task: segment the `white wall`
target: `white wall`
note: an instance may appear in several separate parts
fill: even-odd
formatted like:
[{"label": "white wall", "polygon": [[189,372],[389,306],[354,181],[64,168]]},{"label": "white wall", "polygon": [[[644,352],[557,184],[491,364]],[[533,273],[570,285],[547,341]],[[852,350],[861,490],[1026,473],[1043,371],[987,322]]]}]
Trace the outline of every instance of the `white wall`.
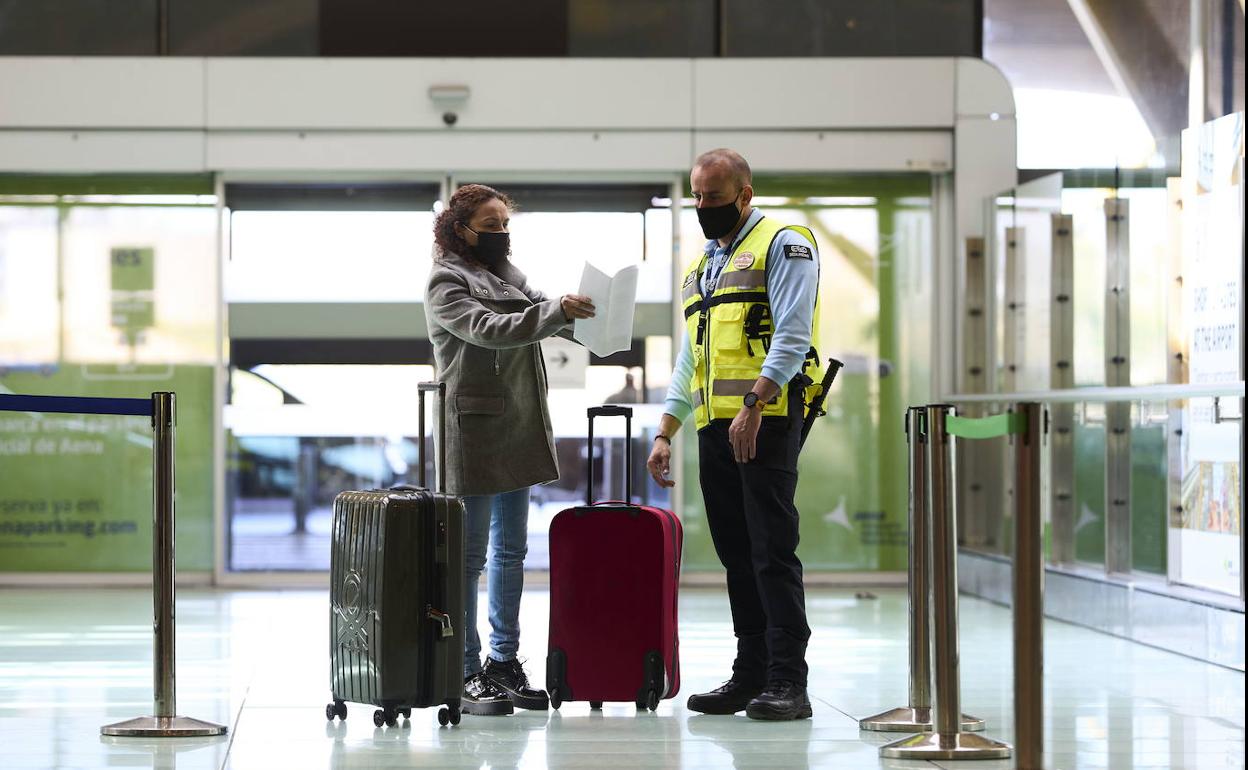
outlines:
[{"label": "white wall", "polygon": [[[406,171],[493,170],[652,172],[683,171],[699,149],[726,144],[743,147],[759,171],[941,171],[954,167],[956,128],[964,115],[1014,114],[1008,85],[983,61],[960,59],[220,59],[7,57],[0,62],[0,170],[25,172],[174,171]],[[469,98],[449,107],[430,98],[431,86],[467,86]],[[448,108],[459,115],[453,128],[441,120]]]}]

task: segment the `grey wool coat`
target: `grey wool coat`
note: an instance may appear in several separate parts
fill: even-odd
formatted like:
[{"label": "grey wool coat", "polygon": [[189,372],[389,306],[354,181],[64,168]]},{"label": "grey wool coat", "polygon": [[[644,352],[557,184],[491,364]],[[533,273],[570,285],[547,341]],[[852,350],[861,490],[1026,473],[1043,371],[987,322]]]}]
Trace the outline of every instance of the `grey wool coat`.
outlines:
[{"label": "grey wool coat", "polygon": [[425,311],[438,379],[446,384],[447,414],[446,449],[446,491],[459,496],[496,494],[557,479],[559,475],[547,398],[548,388],[540,341],[553,335],[570,336],[572,324],[567,321],[558,299],[549,299],[528,285],[525,276],[507,260],[498,268],[497,275],[454,254],[443,254],[434,262],[425,297]]}]

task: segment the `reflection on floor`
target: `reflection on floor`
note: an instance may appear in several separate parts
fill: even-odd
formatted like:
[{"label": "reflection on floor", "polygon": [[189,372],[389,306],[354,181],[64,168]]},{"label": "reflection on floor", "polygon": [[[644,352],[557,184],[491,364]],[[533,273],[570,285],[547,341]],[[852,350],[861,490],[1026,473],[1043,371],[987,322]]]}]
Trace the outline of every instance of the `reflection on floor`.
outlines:
[{"label": "reflection on floor", "polygon": [[[685,695],[715,686],[726,676],[734,649],[723,591],[687,589],[681,598],[684,691],[653,714],[637,714],[632,704],[610,704],[598,714],[583,703],[565,704],[561,711],[499,718],[465,717],[459,728],[439,728],[433,710],[414,713],[410,722],[393,729],[374,729],[369,708],[353,704],[346,723],[327,724],[327,598],[325,592],[182,591],[178,608],[178,712],[230,725],[230,734],[220,739],[157,741],[100,738],[100,725],[151,712],[151,595],[140,590],[5,589],[0,594],[0,764],[4,769],[113,767],[279,769],[429,767],[478,768],[742,768],[1013,767],[1011,762],[945,763],[880,761],[877,746],[889,738],[858,732],[855,719],[905,702],[906,602],[901,590],[876,591],[877,599],[855,599],[853,590],[810,590],[813,720],[780,724],[755,723],[743,717],[695,716],[684,709]],[[1242,768],[1244,761],[1244,675],[1065,624],[1046,625],[1046,726],[1048,766],[1066,768]],[[964,597],[962,604],[963,709],[988,720],[988,735],[1010,740],[1011,736],[1010,616],[1006,609]],[[547,595],[536,589],[524,599],[522,651],[534,680],[543,681]]]},{"label": "reflection on floor", "polygon": [[[293,501],[288,498],[237,499],[230,526],[231,558],[229,568],[233,571],[328,571],[330,567],[330,537],[332,525],[332,508],[325,506],[313,508],[307,514],[303,532],[297,532]],[[548,534],[551,521],[558,512],[581,501],[569,499],[564,501],[535,502],[531,505],[528,526],[529,550],[525,568],[532,570],[549,569]]]}]

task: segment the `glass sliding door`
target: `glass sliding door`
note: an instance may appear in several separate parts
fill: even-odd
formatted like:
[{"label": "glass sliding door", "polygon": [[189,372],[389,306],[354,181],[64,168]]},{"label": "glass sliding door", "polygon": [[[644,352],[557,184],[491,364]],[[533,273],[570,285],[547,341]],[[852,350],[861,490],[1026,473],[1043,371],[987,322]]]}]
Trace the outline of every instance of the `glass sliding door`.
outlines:
[{"label": "glass sliding door", "polygon": [[[433,254],[432,224],[438,209],[438,184],[227,185],[231,246],[226,292],[231,318],[230,384],[227,411],[227,569],[235,572],[327,570],[332,501],[337,492],[418,481],[416,383],[435,378],[422,303]],[[549,184],[490,182],[518,202],[511,224],[513,260],[534,286],[553,298],[578,289],[583,264],[588,261],[610,274],[631,263],[641,268],[632,348],[604,358],[584,354],[565,376],[551,378],[550,406],[561,478],[534,488],[531,503],[528,569],[547,569],[546,533],[554,513],[584,500],[588,477],[585,408],[594,403],[634,403],[640,425],[651,425],[668,383],[671,340],[671,218],[669,184]],[[596,489],[603,498],[623,496],[622,427],[603,424],[598,431]],[[635,497],[670,508],[669,494],[649,481],[638,460],[631,471]],[[562,339],[543,343],[549,362],[560,355]],[[634,438],[634,457],[641,457],[650,440],[640,432]]]}]

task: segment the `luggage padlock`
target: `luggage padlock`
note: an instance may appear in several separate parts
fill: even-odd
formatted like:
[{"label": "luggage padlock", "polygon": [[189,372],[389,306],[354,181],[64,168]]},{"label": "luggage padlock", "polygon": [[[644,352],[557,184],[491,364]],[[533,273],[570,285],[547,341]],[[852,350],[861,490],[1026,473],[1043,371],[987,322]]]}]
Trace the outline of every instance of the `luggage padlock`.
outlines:
[{"label": "luggage padlock", "polygon": [[427,618],[439,623],[441,627],[440,634],[442,638],[448,638],[454,636],[454,630],[452,625],[450,616],[427,605]]}]

